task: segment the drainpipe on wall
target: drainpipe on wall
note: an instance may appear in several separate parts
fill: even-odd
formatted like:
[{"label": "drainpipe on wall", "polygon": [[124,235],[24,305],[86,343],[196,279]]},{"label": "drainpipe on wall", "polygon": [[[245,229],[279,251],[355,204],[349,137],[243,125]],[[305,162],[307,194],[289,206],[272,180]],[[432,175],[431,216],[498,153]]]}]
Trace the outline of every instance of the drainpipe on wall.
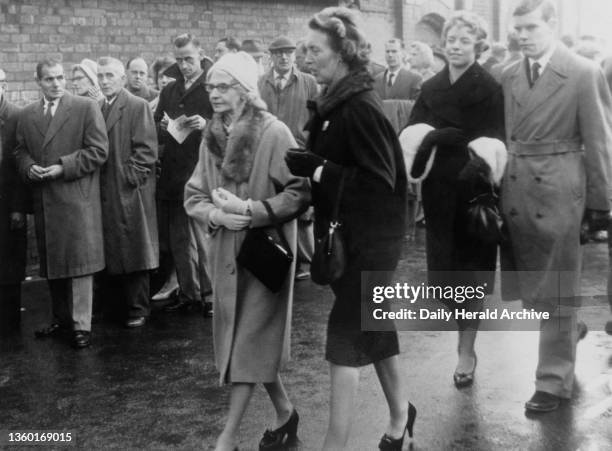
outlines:
[{"label": "drainpipe on wall", "polygon": [[394,3],[394,15],[396,19],[395,22],[395,36],[405,41],[404,30],[404,0],[395,0]]}]

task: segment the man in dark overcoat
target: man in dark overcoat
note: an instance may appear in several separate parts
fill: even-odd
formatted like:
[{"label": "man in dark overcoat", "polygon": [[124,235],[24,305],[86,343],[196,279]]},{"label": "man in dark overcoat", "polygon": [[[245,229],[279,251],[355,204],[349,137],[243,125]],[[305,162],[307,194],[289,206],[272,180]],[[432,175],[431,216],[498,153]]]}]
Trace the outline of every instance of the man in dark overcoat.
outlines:
[{"label": "man in dark overcoat", "polygon": [[536,371],[535,393],[524,407],[531,412],[548,412],[558,408],[562,400],[572,398],[577,341],[586,334],[586,325],[577,322],[576,311],[580,301],[580,283],[582,252],[580,240],[581,224],[588,225],[591,231],[605,229],[610,208],[609,187],[611,136],[609,121],[612,101],[602,71],[593,63],[576,55],[555,40],[556,16],[555,6],[551,0],[523,0],[514,11],[513,20],[524,58],[507,67],[502,74],[502,86],[504,91],[508,162],[502,188],[501,202],[510,240],[510,246],[504,246],[502,257],[502,293],[508,298],[521,298],[525,307],[546,311],[551,319],[541,321],[538,365]]},{"label": "man in dark overcoat", "polygon": [[9,102],[6,94],[7,88],[6,73],[0,69],[0,335],[17,330],[20,322],[21,288],[21,283],[25,275],[26,253],[26,188],[23,182],[18,177],[13,154],[16,143],[16,128],[20,108]]},{"label": "man in dark overcoat", "polygon": [[82,348],[90,345],[93,286],[93,273],[102,270],[105,266],[102,233],[102,219],[100,199],[99,170],[108,157],[108,141],[103,118],[98,104],[89,98],[74,96],[65,91],[66,82],[61,64],[52,58],[38,62],[36,70],[37,81],[44,98],[25,107],[18,121],[16,155],[19,173],[32,187],[34,216],[40,261],[40,275],[48,279],[53,307],[53,321],[50,326],[37,332],[38,337],[58,336],[63,330],[71,329],[74,347]]},{"label": "man in dark overcoat", "polygon": [[[192,225],[183,207],[184,188],[194,169],[198,160],[200,142],[206,122],[213,114],[205,86],[206,80],[206,70],[202,69],[201,61],[204,57],[197,39],[187,33],[177,37],[174,42],[174,54],[180,73],[175,81],[167,85],[161,92],[157,109],[154,115],[158,128],[159,143],[165,146],[161,161],[161,171],[157,189],[160,246],[174,262],[176,269],[180,290],[175,302],[166,307],[166,311],[184,310],[200,304],[210,292],[210,283],[204,267],[205,258],[202,246],[198,246]],[[191,132],[182,142],[178,142],[168,131],[168,121],[181,118],[185,119],[181,126]],[[211,303],[205,303],[205,314],[210,307]]]},{"label": "man in dark overcoat", "polygon": [[114,58],[106,57],[98,60],[98,78],[105,100],[101,102],[109,141],[109,157],[101,172],[101,193],[107,280],[105,286],[107,293],[112,292],[110,286],[117,288],[116,293],[127,309],[126,327],[141,327],[150,313],[149,298],[149,271],[158,266],[159,253],[157,223],[155,203],[155,163],[157,159],[157,138],[153,116],[146,100],[131,94],[124,88],[125,70],[122,63]]}]

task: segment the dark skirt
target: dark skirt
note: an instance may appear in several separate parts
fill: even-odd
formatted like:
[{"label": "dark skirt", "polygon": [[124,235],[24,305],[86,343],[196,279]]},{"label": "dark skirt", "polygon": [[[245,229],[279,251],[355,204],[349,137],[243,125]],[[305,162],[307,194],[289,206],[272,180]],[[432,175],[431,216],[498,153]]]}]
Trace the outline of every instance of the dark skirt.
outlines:
[{"label": "dark skirt", "polygon": [[397,331],[361,331],[361,302],[370,302],[367,296],[362,297],[361,288],[362,271],[387,271],[382,272],[363,274],[374,279],[368,286],[379,285],[386,285],[390,283],[399,258],[401,247],[400,240],[390,240],[388,244],[377,245],[377,249],[364,250],[349,257],[348,267],[342,278],[330,285],[336,298],[329,318],[327,333],[326,360],[333,364],[352,367],[359,367],[374,363],[399,354]]}]

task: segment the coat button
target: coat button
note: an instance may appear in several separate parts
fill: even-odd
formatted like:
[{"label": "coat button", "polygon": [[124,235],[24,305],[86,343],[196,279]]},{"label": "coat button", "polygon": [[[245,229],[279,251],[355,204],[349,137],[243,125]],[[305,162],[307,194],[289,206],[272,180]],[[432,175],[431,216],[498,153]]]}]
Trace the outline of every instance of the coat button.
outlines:
[{"label": "coat button", "polygon": [[184,103],[183,105],[182,103],[178,105],[180,109],[181,108],[184,108]]},{"label": "coat button", "polygon": [[512,216],[517,216],[518,214],[517,210],[514,208],[512,208],[509,213],[511,217]]},{"label": "coat button", "polygon": [[544,217],[543,216],[539,211],[537,214],[536,212],[536,218],[540,219]]},{"label": "coat button", "polygon": [[510,174],[510,179],[513,181],[515,181],[517,177],[516,176],[515,174]]},{"label": "coat button", "polygon": [[513,135],[510,137],[511,141],[516,141],[516,139],[515,135]]},{"label": "coat button", "polygon": [[538,183],[540,183],[542,181],[541,177],[537,176],[533,179]]}]

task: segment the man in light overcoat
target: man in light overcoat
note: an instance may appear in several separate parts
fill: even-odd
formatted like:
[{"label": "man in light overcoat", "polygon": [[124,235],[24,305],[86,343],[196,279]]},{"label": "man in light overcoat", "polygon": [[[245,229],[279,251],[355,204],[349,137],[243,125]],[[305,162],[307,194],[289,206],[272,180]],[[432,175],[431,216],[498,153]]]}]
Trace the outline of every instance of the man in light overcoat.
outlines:
[{"label": "man in light overcoat", "polygon": [[[130,328],[143,326],[150,313],[149,296],[149,271],[158,266],[159,256],[158,234],[155,201],[155,165],[157,158],[157,135],[152,113],[146,100],[131,94],[124,87],[126,75],[124,65],[115,58],[105,57],[98,60],[98,78],[104,98],[101,105],[109,140],[109,157],[101,172],[101,193],[107,282],[101,292],[117,294],[120,301],[121,316],[127,316],[125,325]],[[102,303],[112,303],[109,298]]]},{"label": "man in light overcoat", "polygon": [[557,409],[562,401],[572,396],[577,341],[586,334],[586,325],[577,322],[576,311],[580,301],[581,245],[581,224],[594,230],[605,227],[609,209],[608,187],[610,171],[610,128],[611,100],[602,72],[592,63],[573,54],[562,44],[555,40],[556,12],[551,0],[523,0],[514,11],[513,18],[524,58],[507,67],[501,76],[505,100],[505,117],[509,159],[502,187],[502,209],[510,240],[502,248],[502,294],[507,298],[522,298],[525,307],[548,311],[552,317],[540,323],[539,358],[536,373],[535,393],[525,405],[528,412],[545,412]]},{"label": "man in light overcoat", "polygon": [[43,99],[26,106],[19,118],[17,129],[17,144],[15,152],[19,173],[32,187],[34,215],[40,262],[40,274],[48,279],[53,307],[53,324],[35,333],[39,338],[59,335],[66,330],[72,331],[73,345],[78,348],[90,346],[93,281],[93,274],[103,269],[105,265],[102,235],[102,217],[100,199],[99,170],[108,157],[108,142],[103,118],[97,103],[89,98],[74,96],[65,91],[66,82],[62,65],[54,59],[47,59],[38,63],[36,70],[38,84],[43,94]]}]

